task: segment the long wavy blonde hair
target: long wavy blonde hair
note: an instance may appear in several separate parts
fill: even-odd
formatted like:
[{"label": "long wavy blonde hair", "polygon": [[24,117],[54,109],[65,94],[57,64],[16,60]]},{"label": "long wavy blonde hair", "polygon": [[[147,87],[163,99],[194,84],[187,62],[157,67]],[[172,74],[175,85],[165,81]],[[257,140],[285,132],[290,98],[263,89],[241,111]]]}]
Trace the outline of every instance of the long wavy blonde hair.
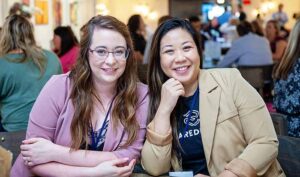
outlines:
[{"label": "long wavy blonde hair", "polygon": [[288,43],[282,58],[278,66],[274,71],[274,78],[277,79],[286,79],[289,73],[293,67],[294,65],[300,57],[300,20],[298,19],[289,37]]},{"label": "long wavy blonde hair", "polygon": [[24,54],[22,58],[11,60],[10,61],[22,63],[31,60],[39,69],[42,75],[45,70],[46,60],[45,56],[41,48],[36,45],[36,42],[34,37],[33,28],[32,24],[24,17],[19,15],[12,15],[7,17],[2,28],[0,38],[0,56],[2,57],[14,50],[21,50]]},{"label": "long wavy blonde hair", "polygon": [[[89,20],[81,29],[80,53],[74,68],[71,72],[70,75],[73,86],[70,96],[73,102],[75,110],[71,126],[72,143],[71,148],[78,149],[84,144],[86,149],[89,141],[88,134],[91,121],[91,114],[93,110],[93,104],[96,100],[102,102],[96,93],[92,80],[92,72],[88,60],[88,54],[91,44],[94,30],[99,28],[112,30],[120,33],[125,38],[128,50],[133,51],[133,46],[130,34],[125,24],[124,24],[112,16],[104,16],[98,15]],[[114,129],[119,121],[124,126],[125,130],[128,134],[128,140],[124,146],[131,144],[136,139],[139,126],[135,116],[135,112],[137,105],[137,80],[138,82],[136,60],[135,60],[131,51],[127,59],[125,70],[122,76],[118,79],[117,83],[116,92],[117,94],[114,101],[114,106],[112,112],[112,118]]]}]

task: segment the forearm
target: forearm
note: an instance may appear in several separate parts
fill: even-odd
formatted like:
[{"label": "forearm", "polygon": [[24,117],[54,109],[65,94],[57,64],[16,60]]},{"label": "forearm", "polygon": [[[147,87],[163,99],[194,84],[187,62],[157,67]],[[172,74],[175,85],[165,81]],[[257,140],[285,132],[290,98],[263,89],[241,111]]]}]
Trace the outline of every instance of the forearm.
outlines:
[{"label": "forearm", "polygon": [[144,144],[141,155],[141,162],[145,170],[152,175],[156,176],[165,173],[170,170],[171,166],[171,162],[172,140],[172,136],[171,131],[170,129],[166,135],[163,135],[156,133],[158,132],[153,131],[153,123],[150,123],[147,128],[147,138]]},{"label": "forearm", "polygon": [[50,162],[52,163],[48,163],[35,166],[31,168],[31,172],[38,176],[57,177],[62,176],[62,173],[64,177],[75,177],[90,176],[88,177],[94,176],[93,173],[92,168],[86,167],[71,166],[58,163],[54,162]]},{"label": "forearm", "polygon": [[166,135],[169,131],[171,128],[170,119],[170,115],[171,113],[165,111],[161,108],[159,107],[152,122],[153,122],[153,126],[152,130],[157,133],[161,135]]},{"label": "forearm", "polygon": [[70,149],[71,148],[58,145],[56,147],[56,154],[54,158],[54,161],[64,164],[78,166],[89,167],[93,167],[105,161],[112,160],[118,158],[111,152],[96,151],[84,150],[80,150],[70,151]]},{"label": "forearm", "polygon": [[143,148],[141,156],[142,156],[141,161],[143,168],[150,174],[156,176],[163,174],[169,171],[171,167],[171,149],[172,147],[171,143],[167,145],[163,146],[158,146],[151,143],[147,140],[146,140]]}]

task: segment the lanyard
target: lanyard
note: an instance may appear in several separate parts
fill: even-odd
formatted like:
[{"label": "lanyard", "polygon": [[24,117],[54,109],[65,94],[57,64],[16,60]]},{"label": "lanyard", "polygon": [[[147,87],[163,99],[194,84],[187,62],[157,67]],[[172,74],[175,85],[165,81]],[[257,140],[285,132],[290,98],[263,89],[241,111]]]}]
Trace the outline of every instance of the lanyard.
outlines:
[{"label": "lanyard", "polygon": [[97,146],[99,142],[105,135],[102,135],[103,131],[107,128],[106,127],[108,116],[110,114],[112,107],[114,99],[114,97],[110,104],[109,108],[106,114],[105,118],[101,127],[99,131],[99,135],[96,130],[95,132],[93,129],[91,124],[91,138],[92,142],[91,146],[93,150],[96,150],[97,148]]},{"label": "lanyard", "polygon": [[[192,114],[193,108],[195,104],[197,99],[198,99],[199,95],[199,88],[198,86],[196,92],[193,96],[192,101],[189,108],[189,113],[186,125],[185,126],[183,134],[181,139],[180,140],[180,144],[183,144],[183,142],[185,134],[186,133],[189,126],[190,119]],[[200,118],[200,115],[199,116]]]}]

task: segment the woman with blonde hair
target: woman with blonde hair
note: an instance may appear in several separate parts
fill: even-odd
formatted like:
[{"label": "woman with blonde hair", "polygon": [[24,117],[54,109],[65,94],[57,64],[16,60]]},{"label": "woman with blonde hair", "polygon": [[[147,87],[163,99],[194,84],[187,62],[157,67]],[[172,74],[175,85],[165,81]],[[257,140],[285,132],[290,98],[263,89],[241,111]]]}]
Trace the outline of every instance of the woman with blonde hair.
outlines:
[{"label": "woman with blonde hair", "polygon": [[19,15],[11,15],[6,18],[1,32],[0,39],[0,106],[2,131],[11,131],[26,130],[30,111],[40,91],[53,74],[61,74],[61,66],[59,60],[55,54],[51,52],[38,47],[34,38],[33,27],[31,23],[24,17]]},{"label": "woman with blonde hair", "polygon": [[138,82],[136,71],[136,61],[133,56],[133,47],[129,32],[125,24],[113,17],[99,15],[90,19],[82,29],[79,57],[73,69],[68,73],[52,77],[41,92],[32,110],[26,138],[21,147],[21,153],[13,167],[11,177],[36,175],[43,176],[91,176],[115,176],[126,177],[131,174],[135,163],[135,159],[139,158],[145,135],[148,103],[148,86]]},{"label": "woman with blonde hair", "polygon": [[288,126],[288,135],[295,137],[300,137],[300,20],[298,20],[295,25],[290,35],[286,50],[278,66],[274,71],[273,75],[275,80],[274,91],[275,95],[274,96],[274,106],[277,111],[287,116]]}]

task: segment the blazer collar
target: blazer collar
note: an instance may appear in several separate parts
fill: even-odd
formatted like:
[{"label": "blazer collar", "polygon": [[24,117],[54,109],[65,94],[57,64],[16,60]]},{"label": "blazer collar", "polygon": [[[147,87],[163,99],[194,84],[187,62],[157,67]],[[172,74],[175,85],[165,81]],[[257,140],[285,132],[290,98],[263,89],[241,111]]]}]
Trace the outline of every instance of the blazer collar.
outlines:
[{"label": "blazer collar", "polygon": [[207,164],[209,165],[211,158],[211,154],[215,132],[217,121],[218,114],[219,110],[220,98],[221,89],[211,73],[207,70],[201,70],[199,74],[199,84],[200,92],[199,96],[200,102],[199,101],[200,115],[200,127],[205,155],[206,156]]}]

